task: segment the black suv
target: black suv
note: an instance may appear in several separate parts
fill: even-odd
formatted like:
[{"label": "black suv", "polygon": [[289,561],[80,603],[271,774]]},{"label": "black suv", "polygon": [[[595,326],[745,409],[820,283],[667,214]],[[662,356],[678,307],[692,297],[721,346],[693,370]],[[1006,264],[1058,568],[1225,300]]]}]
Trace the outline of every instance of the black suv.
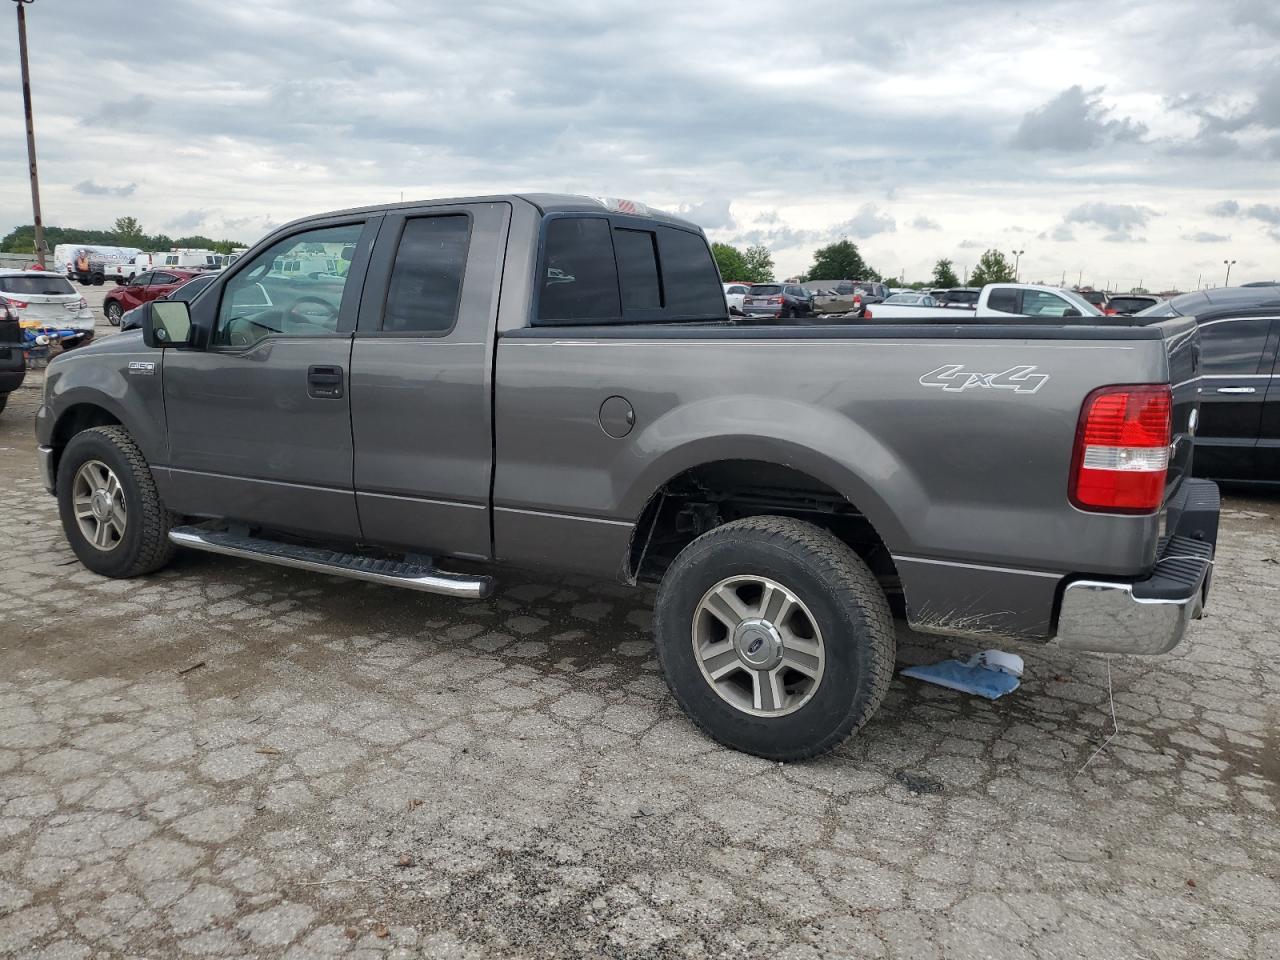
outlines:
[{"label": "black suv", "polygon": [[1277,346],[1280,341],[1280,288],[1275,287],[1221,288],[1187,294],[1154,305],[1138,314],[1138,320],[1155,320],[1178,315],[1194,315],[1198,322],[1201,355],[1199,423],[1195,431],[1193,467],[1194,475],[1223,481],[1280,484],[1280,385],[1272,379],[1277,372]]}]

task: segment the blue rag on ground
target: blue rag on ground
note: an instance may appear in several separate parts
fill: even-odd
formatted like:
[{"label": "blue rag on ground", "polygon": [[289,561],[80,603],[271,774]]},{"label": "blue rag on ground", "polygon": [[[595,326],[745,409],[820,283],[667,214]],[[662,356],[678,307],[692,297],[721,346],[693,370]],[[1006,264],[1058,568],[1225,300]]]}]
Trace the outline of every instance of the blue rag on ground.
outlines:
[{"label": "blue rag on ground", "polygon": [[930,665],[909,667],[902,670],[900,674],[952,689],[981,696],[992,701],[1018,688],[1020,679],[1012,674],[971,661],[967,662],[952,659]]}]

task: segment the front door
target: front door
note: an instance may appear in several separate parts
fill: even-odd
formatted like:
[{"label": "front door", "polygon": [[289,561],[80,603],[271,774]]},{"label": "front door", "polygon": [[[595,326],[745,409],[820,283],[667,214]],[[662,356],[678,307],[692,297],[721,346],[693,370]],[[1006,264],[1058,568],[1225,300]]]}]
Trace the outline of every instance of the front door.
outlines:
[{"label": "front door", "polygon": [[[156,473],[167,505],[176,512],[219,517],[263,527],[355,540],[359,535],[352,481],[353,455],[350,414],[349,361],[364,267],[377,225],[362,218],[354,222],[337,222],[288,235],[245,262],[196,305],[217,312],[206,319],[211,328],[207,349],[169,349],[164,352],[163,383],[170,450],[167,465]],[[285,277],[276,267],[282,259],[329,254],[344,265],[334,274]]]},{"label": "front door", "polygon": [[1221,480],[1257,480],[1257,449],[1275,349],[1269,340],[1274,319],[1257,316],[1207,320],[1200,325],[1202,391],[1198,426],[1195,438],[1193,469],[1196,475]]}]

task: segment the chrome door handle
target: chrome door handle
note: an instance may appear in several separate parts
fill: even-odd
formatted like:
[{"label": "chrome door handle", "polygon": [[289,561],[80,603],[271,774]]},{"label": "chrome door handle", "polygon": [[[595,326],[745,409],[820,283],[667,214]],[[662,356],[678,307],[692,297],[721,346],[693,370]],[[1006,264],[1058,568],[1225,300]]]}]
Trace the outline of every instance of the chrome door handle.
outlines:
[{"label": "chrome door handle", "polygon": [[1224,387],[1217,388],[1216,392],[1220,394],[1254,394],[1256,391],[1254,387]]}]

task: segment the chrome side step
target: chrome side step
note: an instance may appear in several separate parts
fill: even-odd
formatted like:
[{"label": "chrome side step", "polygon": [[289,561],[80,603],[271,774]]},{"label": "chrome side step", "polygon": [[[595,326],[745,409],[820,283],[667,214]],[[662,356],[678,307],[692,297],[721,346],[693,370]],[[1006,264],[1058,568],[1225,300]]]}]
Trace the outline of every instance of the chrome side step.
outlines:
[{"label": "chrome side step", "polygon": [[172,529],[167,537],[176,545],[202,551],[425,592],[470,599],[484,599],[492,593],[493,579],[486,576],[470,576],[439,571],[432,566],[404,561],[381,560],[314,547],[300,546],[225,532],[186,526]]}]

